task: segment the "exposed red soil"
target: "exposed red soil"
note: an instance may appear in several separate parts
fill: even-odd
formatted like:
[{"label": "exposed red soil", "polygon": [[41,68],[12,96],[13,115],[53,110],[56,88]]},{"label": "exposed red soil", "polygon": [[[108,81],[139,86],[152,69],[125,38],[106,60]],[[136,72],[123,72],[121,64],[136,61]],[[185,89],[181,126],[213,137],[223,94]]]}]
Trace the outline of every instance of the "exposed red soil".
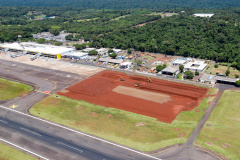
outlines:
[{"label": "exposed red soil", "polygon": [[[109,71],[104,71],[92,77],[74,85],[66,89],[66,90],[70,91],[66,93],[60,92],[57,93],[60,95],[72,98],[78,100],[84,100],[97,105],[103,105],[101,106],[116,108],[140,114],[156,118],[161,121],[171,123],[175,118],[181,111],[189,111],[193,109],[198,106],[202,99],[206,96],[207,88],[203,88],[190,85],[163,80],[151,78],[152,82],[153,83],[147,82],[146,77],[111,71],[107,70]],[[154,92],[162,94],[166,94],[171,97],[171,101],[162,104],[151,101],[129,96],[111,91],[116,87],[120,85],[135,88],[135,83],[140,83],[137,89]],[[120,81],[120,78],[126,80],[124,81]]]}]

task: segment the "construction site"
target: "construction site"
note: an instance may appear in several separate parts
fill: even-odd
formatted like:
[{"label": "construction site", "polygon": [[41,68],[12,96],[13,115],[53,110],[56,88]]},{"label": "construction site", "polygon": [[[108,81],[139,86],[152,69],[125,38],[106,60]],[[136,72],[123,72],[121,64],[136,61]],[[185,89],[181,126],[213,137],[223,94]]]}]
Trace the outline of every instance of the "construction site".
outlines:
[{"label": "construction site", "polygon": [[171,123],[181,111],[189,111],[197,107],[202,100],[205,97],[208,90],[207,88],[198,87],[190,85],[163,80],[118,72],[111,71],[107,70],[100,73],[76,84],[62,91],[58,92],[58,94],[74,99],[79,100],[84,100],[94,104],[103,106],[108,107],[116,108],[140,114],[156,118],[160,121],[168,123]]}]

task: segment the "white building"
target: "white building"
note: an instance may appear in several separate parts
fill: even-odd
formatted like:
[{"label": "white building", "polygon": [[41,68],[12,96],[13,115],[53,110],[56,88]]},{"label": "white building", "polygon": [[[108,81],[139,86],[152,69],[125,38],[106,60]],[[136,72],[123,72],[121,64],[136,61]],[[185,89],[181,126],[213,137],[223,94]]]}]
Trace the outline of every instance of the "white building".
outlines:
[{"label": "white building", "polygon": [[177,58],[173,63],[173,65],[183,65],[187,62],[187,58]]},{"label": "white building", "polygon": [[204,62],[206,61],[193,61],[195,62],[190,62],[184,65],[184,68],[185,70],[196,71],[202,72],[207,66],[208,65]]},{"label": "white building", "polygon": [[49,57],[60,59],[61,57],[71,53],[75,52],[75,50],[74,48],[70,48],[62,46],[58,46],[52,45],[41,44],[30,42],[24,42],[20,43],[14,42],[16,43],[6,43],[0,44],[0,48],[6,48],[13,51],[27,51],[28,54],[33,54],[42,53],[42,55]]},{"label": "white building", "polygon": [[132,62],[124,62],[120,64],[120,68],[130,68],[132,66]]},{"label": "white building", "polygon": [[86,52],[88,53],[89,51],[96,50],[96,48],[86,48],[81,51]]},{"label": "white building", "polygon": [[108,55],[108,49],[102,48],[101,49],[97,49],[98,53],[98,55],[102,56],[107,55]]},{"label": "white building", "polygon": [[84,59],[88,57],[88,53],[82,52],[72,52],[74,53],[67,54],[66,57],[73,59]]},{"label": "white building", "polygon": [[118,54],[119,53],[123,50],[119,49],[113,49],[114,52]]},{"label": "white building", "polygon": [[212,18],[210,17],[214,16],[214,14],[204,13],[197,13],[192,15],[195,17],[203,17]]}]

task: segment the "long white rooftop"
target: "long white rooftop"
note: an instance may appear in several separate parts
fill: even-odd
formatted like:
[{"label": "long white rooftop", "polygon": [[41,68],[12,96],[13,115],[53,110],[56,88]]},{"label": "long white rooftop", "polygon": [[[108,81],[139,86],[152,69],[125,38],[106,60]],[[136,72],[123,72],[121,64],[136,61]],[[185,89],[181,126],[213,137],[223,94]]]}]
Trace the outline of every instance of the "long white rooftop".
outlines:
[{"label": "long white rooftop", "polygon": [[61,46],[57,46],[51,45],[41,44],[30,42],[25,42],[19,43],[21,44],[14,42],[16,43],[6,43],[0,44],[0,47],[5,48],[13,49],[17,50],[21,50],[33,52],[39,53],[54,54],[61,54],[61,55],[68,52],[72,52],[76,50],[73,48],[69,48]]}]

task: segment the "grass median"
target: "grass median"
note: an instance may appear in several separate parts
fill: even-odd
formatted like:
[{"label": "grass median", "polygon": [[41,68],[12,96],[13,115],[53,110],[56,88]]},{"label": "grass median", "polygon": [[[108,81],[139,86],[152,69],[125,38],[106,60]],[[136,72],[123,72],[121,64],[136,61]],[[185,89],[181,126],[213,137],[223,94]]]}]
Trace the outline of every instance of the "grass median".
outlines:
[{"label": "grass median", "polygon": [[37,159],[25,153],[11,147],[2,143],[0,143],[0,160],[35,160]]},{"label": "grass median", "polygon": [[239,119],[240,113],[240,91],[235,91],[227,90],[229,91],[224,91],[224,92],[219,101],[219,105],[215,107],[213,111],[204,126],[195,142],[196,145],[204,147],[215,151],[227,157],[232,160],[239,160],[240,158],[240,151],[239,153],[240,145],[239,141],[240,139],[240,117]]},{"label": "grass median", "polygon": [[28,85],[17,82],[12,81],[0,78],[0,100],[6,100],[18,97],[19,96],[23,95],[33,90],[33,87]]},{"label": "grass median", "polygon": [[38,103],[30,109],[30,113],[34,115],[72,128],[87,133],[112,141],[137,149],[143,151],[151,151],[174,144],[185,143],[188,138],[200,120],[208,106],[209,98],[205,98],[198,107],[191,111],[182,111],[171,124],[161,122],[154,118],[141,115],[117,109],[113,108],[107,108],[100,106],[94,105],[84,101],[78,101],[61,96],[53,95]]}]

